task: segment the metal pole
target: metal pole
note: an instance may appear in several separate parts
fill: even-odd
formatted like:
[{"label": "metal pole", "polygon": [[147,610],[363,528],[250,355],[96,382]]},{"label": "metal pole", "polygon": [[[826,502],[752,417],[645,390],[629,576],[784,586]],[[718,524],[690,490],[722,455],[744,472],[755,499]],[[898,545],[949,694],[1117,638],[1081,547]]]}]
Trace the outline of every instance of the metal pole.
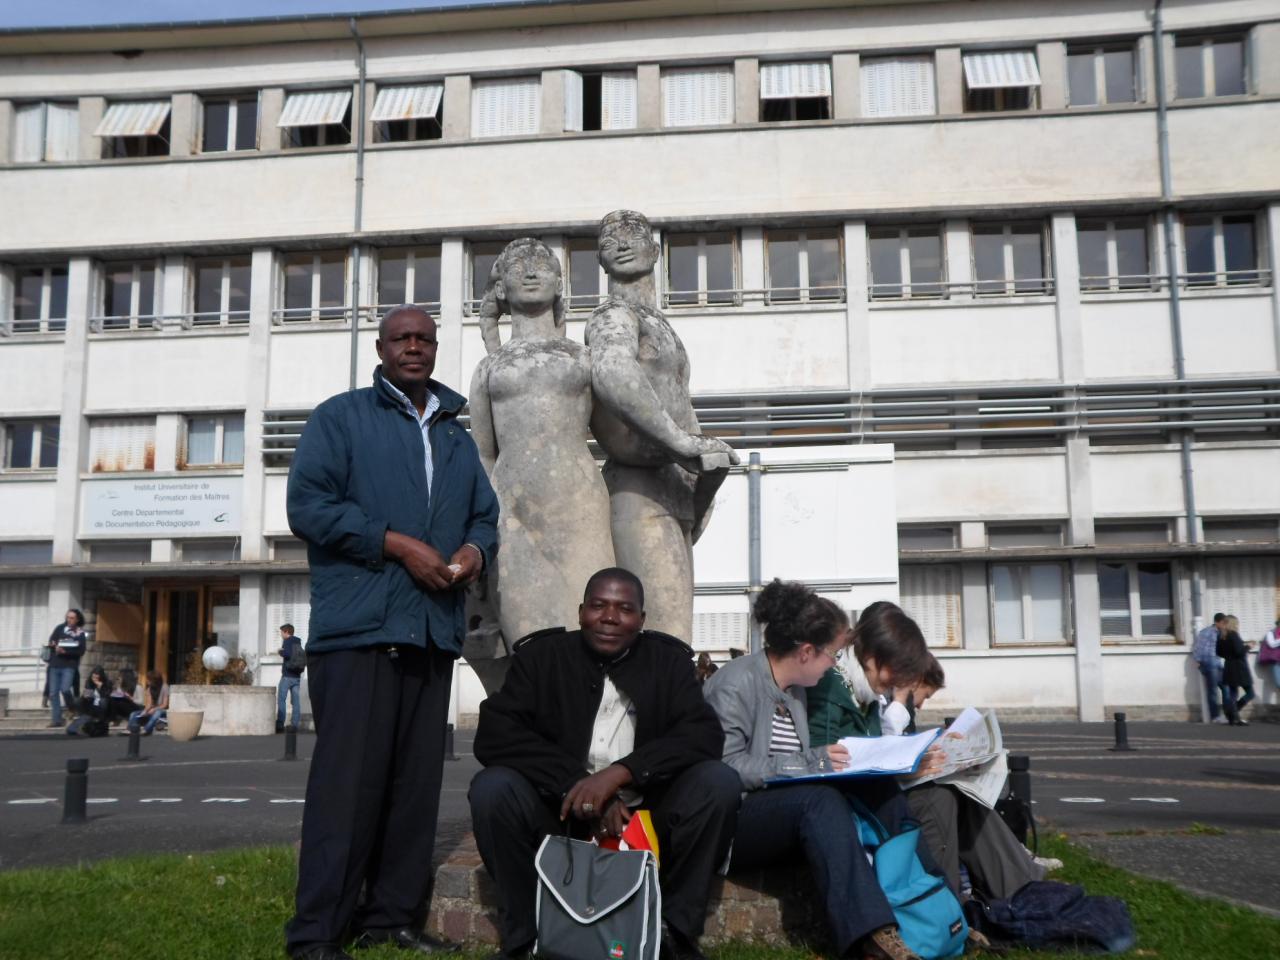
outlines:
[{"label": "metal pole", "polygon": [[90,761],[86,758],[67,759],[64,798],[64,810],[61,822],[65,824],[82,823],[86,821],[86,806],[88,787],[87,773]]},{"label": "metal pole", "polygon": [[[748,488],[749,551],[749,584],[748,589],[750,602],[753,608],[756,597],[762,588],[761,527],[761,476],[763,469],[759,452],[750,452],[747,470]],[[762,641],[760,625],[754,618],[750,616],[750,653],[758,652],[762,647]]]},{"label": "metal pole", "polygon": [[455,731],[454,724],[448,722],[445,729],[445,742],[444,759],[447,761],[458,761],[459,757],[455,754],[454,735]]},{"label": "metal pole", "polygon": [[125,761],[137,762],[146,759],[140,756],[140,737],[141,733],[140,728],[135,726],[129,732],[129,737],[126,755],[121,759]]},{"label": "metal pole", "polygon": [[352,266],[351,295],[351,319],[349,388],[355,390],[357,383],[357,378],[360,308],[360,283],[361,255],[358,239],[362,231],[362,215],[364,180],[365,121],[366,105],[366,57],[364,45],[355,20],[350,18],[349,28],[358,48],[357,65],[358,69],[357,114],[353,120],[356,146],[356,163],[353,238],[351,257]]},{"label": "metal pole", "polygon": [[297,757],[297,730],[296,726],[286,727],[285,736],[284,755],[283,760],[288,761],[296,761]]}]

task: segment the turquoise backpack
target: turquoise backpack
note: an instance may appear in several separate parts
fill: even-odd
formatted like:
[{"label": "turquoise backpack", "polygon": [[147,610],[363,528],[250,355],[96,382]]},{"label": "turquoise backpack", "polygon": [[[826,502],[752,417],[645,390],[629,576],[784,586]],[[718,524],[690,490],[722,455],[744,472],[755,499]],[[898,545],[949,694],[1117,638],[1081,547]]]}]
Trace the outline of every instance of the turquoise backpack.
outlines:
[{"label": "turquoise backpack", "polygon": [[968,928],[961,905],[944,880],[925,871],[917,854],[921,827],[913,822],[893,837],[862,804],[850,797],[861,841],[865,849],[872,855],[875,871],[898,924],[901,937],[909,948],[926,960],[961,956],[964,951]]}]

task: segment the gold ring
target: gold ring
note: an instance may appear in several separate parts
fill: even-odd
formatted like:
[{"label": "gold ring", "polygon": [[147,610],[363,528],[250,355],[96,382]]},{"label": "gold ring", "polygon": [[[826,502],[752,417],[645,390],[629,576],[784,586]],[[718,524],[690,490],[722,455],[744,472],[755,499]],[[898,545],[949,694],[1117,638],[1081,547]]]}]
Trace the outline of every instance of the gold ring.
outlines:
[{"label": "gold ring", "polygon": [[582,805],[582,809],[584,813],[590,813],[594,811],[594,807],[593,803],[589,802],[584,802]]}]

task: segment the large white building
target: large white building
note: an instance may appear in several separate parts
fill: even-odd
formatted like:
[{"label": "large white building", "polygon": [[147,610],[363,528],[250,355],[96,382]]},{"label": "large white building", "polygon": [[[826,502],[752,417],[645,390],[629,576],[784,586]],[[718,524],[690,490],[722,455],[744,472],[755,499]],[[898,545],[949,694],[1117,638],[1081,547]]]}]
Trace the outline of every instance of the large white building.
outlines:
[{"label": "large white building", "polygon": [[[465,392],[483,348],[474,309],[494,254],[513,236],[538,235],[563,256],[575,338],[602,288],[592,231],[601,214],[624,205],[649,214],[662,241],[661,296],[689,351],[703,424],[743,448],[887,463],[893,443],[892,489],[898,550],[879,580],[823,570],[803,542],[767,555],[763,573],[800,576],[857,600],[879,581],[922,621],[950,676],[954,697],[1045,715],[1100,719],[1111,706],[1183,718],[1199,710],[1187,652],[1197,615],[1234,611],[1252,640],[1276,618],[1280,558],[1280,8],[1266,0],[1110,0],[939,2],[637,0],[449,5],[423,2],[421,11],[384,16],[0,34],[0,686],[36,690],[38,646],[69,605],[84,608],[95,628],[95,659],[177,672],[186,653],[213,638],[257,660],[275,648],[275,625],[307,622],[305,551],[288,531],[283,495],[291,448],[310,408],[371,374],[376,305],[420,301],[440,315],[439,378]],[[696,644],[746,646],[747,564],[741,552],[701,563]]]}]

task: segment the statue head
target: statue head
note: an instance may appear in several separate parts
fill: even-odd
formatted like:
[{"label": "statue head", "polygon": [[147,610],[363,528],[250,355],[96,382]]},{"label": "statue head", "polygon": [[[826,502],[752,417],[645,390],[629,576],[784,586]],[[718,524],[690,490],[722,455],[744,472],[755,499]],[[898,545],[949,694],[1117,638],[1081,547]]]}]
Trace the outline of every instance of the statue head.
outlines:
[{"label": "statue head", "polygon": [[626,280],[636,279],[650,274],[660,255],[659,245],[653,240],[651,226],[643,214],[630,210],[617,210],[606,215],[600,222],[598,237],[598,256],[601,264],[610,278]]},{"label": "statue head", "polygon": [[551,250],[537,238],[518,238],[508,244],[496,259],[490,271],[487,289],[479,310],[481,331],[487,352],[494,353],[501,345],[498,330],[498,321],[502,315],[511,313],[513,307],[523,313],[537,312],[551,305],[556,331],[565,334],[565,311],[562,274],[559,260]]}]

